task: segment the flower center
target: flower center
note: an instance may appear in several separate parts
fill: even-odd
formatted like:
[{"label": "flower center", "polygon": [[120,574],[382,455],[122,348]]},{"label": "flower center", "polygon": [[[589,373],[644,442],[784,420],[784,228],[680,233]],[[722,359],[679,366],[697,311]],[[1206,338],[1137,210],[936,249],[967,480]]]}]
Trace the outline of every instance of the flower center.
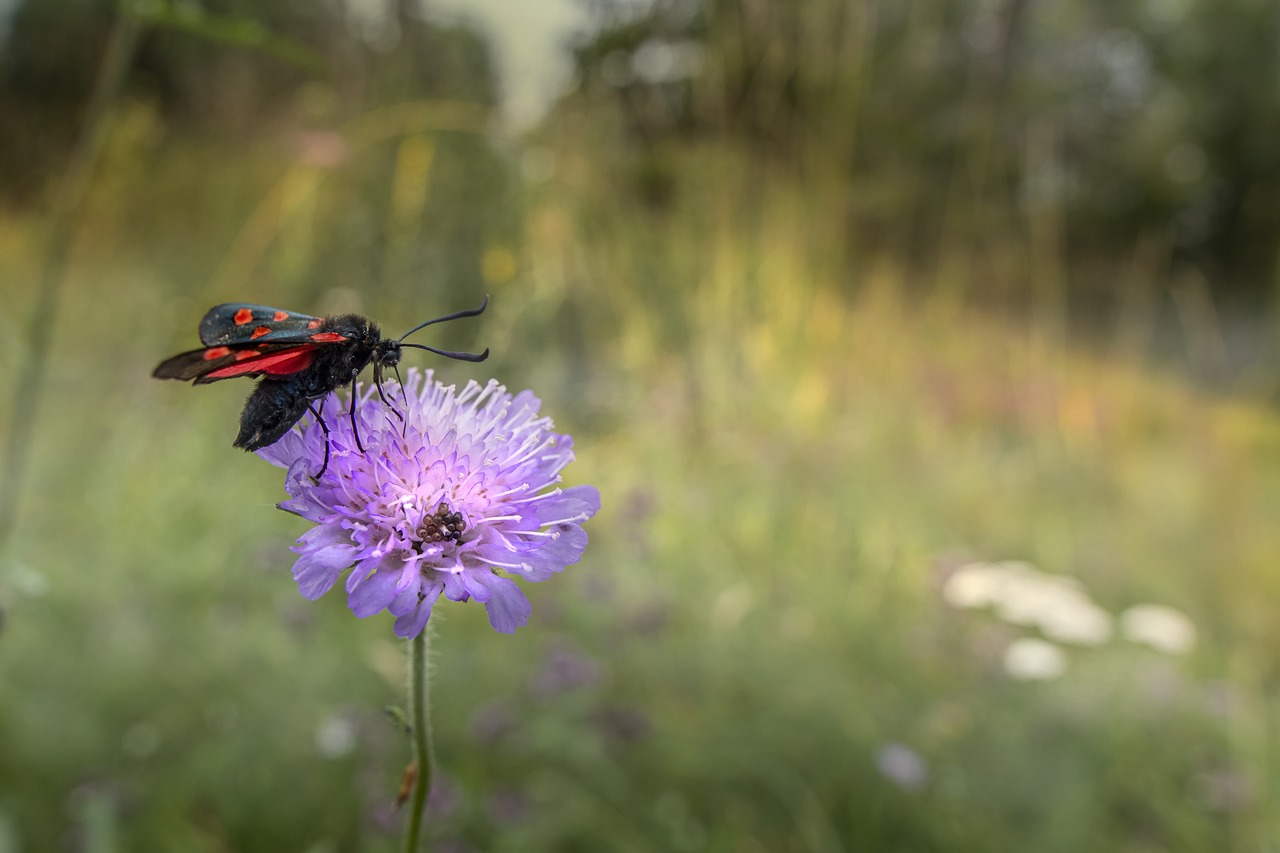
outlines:
[{"label": "flower center", "polygon": [[422,545],[446,542],[458,542],[467,525],[460,513],[454,512],[447,502],[441,500],[438,505],[434,514],[425,517],[416,532],[419,540],[414,546],[420,551]]}]

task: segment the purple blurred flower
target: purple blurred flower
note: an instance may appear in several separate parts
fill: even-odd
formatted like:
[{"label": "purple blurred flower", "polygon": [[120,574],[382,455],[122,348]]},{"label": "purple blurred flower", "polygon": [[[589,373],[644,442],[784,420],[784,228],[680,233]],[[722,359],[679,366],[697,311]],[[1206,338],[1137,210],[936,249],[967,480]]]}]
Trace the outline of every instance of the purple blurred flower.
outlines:
[{"label": "purple blurred flower", "polygon": [[530,682],[530,691],[535,698],[545,700],[575,688],[589,686],[599,681],[601,674],[601,668],[595,660],[569,647],[561,645],[553,649],[546,657]]},{"label": "purple blurred flower", "polygon": [[911,792],[921,792],[927,783],[929,775],[928,765],[923,757],[909,746],[896,742],[889,742],[882,745],[876,755],[876,764],[882,774],[905,790]]},{"label": "purple blurred flower", "polygon": [[489,795],[486,801],[487,811],[491,821],[497,824],[505,826],[517,826],[527,821],[533,811],[533,805],[528,798],[521,791],[495,791]]},{"label": "purple blurred flower", "polygon": [[598,511],[601,498],[593,486],[558,488],[561,470],[573,459],[571,437],[554,433],[550,418],[537,414],[541,402],[528,390],[513,396],[493,379],[485,387],[471,381],[459,392],[434,380],[431,371],[408,370],[403,397],[397,383],[384,383],[384,393],[406,417],[402,425],[372,387],[356,385],[356,418],[365,454],[358,451],[344,401],[326,407],[331,456],[328,469],[317,484],[310,476],[323,462],[326,438],[314,420],[257,454],[288,471],[285,487],[290,499],[278,505],[318,525],[298,539],[293,574],[304,597],[314,600],[325,594],[350,567],[346,585],[350,609],[360,618],[386,609],[396,616],[395,634],[409,639],[423,631],[437,597],[484,602],[492,627],[506,634],[527,623],[532,606],[509,576],[540,582],[580,559],[588,538],[580,525]]}]

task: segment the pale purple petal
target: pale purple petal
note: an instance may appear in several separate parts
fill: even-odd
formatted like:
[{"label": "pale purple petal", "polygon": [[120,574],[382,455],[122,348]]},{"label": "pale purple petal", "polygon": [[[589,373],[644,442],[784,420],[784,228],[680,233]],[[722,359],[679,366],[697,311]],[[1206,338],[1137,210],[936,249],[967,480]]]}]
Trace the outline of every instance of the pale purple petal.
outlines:
[{"label": "pale purple petal", "polygon": [[553,536],[549,537],[537,549],[521,553],[520,558],[526,568],[519,574],[524,580],[540,581],[561,570],[568,565],[578,562],[587,544],[587,535],[581,527],[565,524],[556,529]]},{"label": "pale purple petal", "polygon": [[520,588],[512,580],[487,573],[482,585],[487,586],[489,594],[485,606],[491,626],[500,633],[513,633],[518,628],[527,624],[532,612],[532,606]]},{"label": "pale purple petal", "polygon": [[408,638],[416,637],[425,627],[430,617],[433,606],[439,594],[439,587],[432,587],[424,592],[423,597],[417,601],[413,608],[396,619],[394,625],[394,630],[397,636]]},{"label": "pale purple petal", "polygon": [[353,567],[348,576],[345,586],[346,590],[349,594],[354,592],[369,579],[375,572],[386,564],[394,568],[394,563],[385,557],[368,557],[358,561]]},{"label": "pale purple petal", "polygon": [[578,486],[563,490],[559,495],[551,496],[536,503],[538,518],[547,520],[573,518],[587,519],[599,511],[601,502],[598,490],[590,486]]},{"label": "pale purple petal", "polygon": [[[304,456],[298,456],[288,463],[288,470],[286,476],[285,487],[286,493],[293,497],[304,496],[310,494],[310,476],[309,472],[311,460]],[[293,432],[285,436],[297,436]],[[300,446],[301,442],[294,443]]]},{"label": "pale purple petal", "polygon": [[304,440],[300,432],[292,431],[287,433],[274,444],[261,449],[256,452],[259,457],[278,467],[290,468],[293,463],[305,455]]},{"label": "pale purple petal", "polygon": [[293,575],[299,586],[299,590],[304,597],[313,600],[317,599],[329,590],[339,578],[341,571],[351,565],[357,550],[350,545],[333,545],[314,551],[308,551],[298,558],[293,567]]},{"label": "pale purple petal", "polygon": [[348,544],[349,540],[347,532],[338,524],[325,524],[306,531],[290,549],[300,554],[321,549],[336,545]]},{"label": "pale purple petal", "polygon": [[320,523],[328,519],[327,507],[308,496],[278,502],[277,507],[282,510],[299,516],[314,523]]},{"label": "pale purple petal", "polygon": [[357,617],[364,618],[387,608],[396,596],[396,581],[398,572],[384,570],[375,573],[362,582],[357,589],[349,593],[348,600],[349,607]]},{"label": "pale purple petal", "polygon": [[442,581],[443,592],[449,600],[464,602],[470,599],[470,593],[467,587],[465,577],[468,573],[450,573],[443,576]]}]

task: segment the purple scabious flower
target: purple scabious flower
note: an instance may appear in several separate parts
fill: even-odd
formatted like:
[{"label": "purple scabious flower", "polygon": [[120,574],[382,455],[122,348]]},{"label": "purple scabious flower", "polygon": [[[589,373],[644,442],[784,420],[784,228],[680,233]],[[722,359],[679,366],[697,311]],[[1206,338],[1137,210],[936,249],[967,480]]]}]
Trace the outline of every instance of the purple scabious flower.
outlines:
[{"label": "purple scabious flower", "polygon": [[317,483],[309,476],[323,465],[326,436],[313,419],[257,454],[288,471],[285,488],[290,498],[278,506],[317,525],[298,539],[293,574],[304,597],[313,600],[328,592],[348,568],[345,585],[350,609],[362,619],[386,608],[396,617],[395,634],[408,639],[422,632],[438,597],[484,602],[492,628],[507,634],[528,622],[532,607],[512,577],[539,582],[580,559],[588,539],[581,524],[598,511],[601,497],[593,486],[559,487],[561,470],[573,459],[571,436],[555,433],[550,418],[539,415],[540,400],[527,390],[513,396],[494,380],[483,386],[471,380],[461,391],[435,381],[431,371],[408,370],[404,387],[384,382],[385,397],[405,412],[402,423],[371,386],[355,385],[355,416],[364,453],[359,452],[348,414],[349,397],[326,407],[331,457],[327,470]]}]

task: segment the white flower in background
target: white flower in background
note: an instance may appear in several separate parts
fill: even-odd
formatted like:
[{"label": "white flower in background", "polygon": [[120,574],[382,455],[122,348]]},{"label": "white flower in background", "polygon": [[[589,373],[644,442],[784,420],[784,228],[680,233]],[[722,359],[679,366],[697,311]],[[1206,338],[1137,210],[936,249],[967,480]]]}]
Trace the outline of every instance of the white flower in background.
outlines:
[{"label": "white flower in background", "polygon": [[1036,638],[1021,638],[1010,644],[1004,655],[1004,666],[1007,673],[1012,677],[1019,680],[1051,680],[1062,675],[1066,667],[1066,657],[1061,648],[1050,642]]},{"label": "white flower in background", "polygon": [[962,608],[979,608],[992,605],[998,600],[1005,572],[999,565],[987,563],[970,563],[956,570],[946,581],[942,590],[944,599],[953,607]]},{"label": "white flower in background", "polygon": [[998,617],[1007,623],[1037,628],[1050,638],[1062,642],[1084,645],[1098,645],[1111,638],[1113,631],[1111,615],[1092,601],[1077,580],[1068,577],[1043,573],[1028,563],[1010,561],[999,563],[974,563],[960,568],[948,579],[943,589],[944,599],[953,606],[971,608],[991,606]]},{"label": "white flower in background", "polygon": [[1196,629],[1191,620],[1183,612],[1167,606],[1155,604],[1140,604],[1129,608],[1120,615],[1120,624],[1123,635],[1131,641],[1143,644],[1169,654],[1182,654],[1191,650],[1196,642]]},{"label": "white flower in background", "polygon": [[355,727],[351,721],[341,716],[332,716],[317,727],[314,734],[315,745],[320,754],[329,759],[338,759],[346,756],[353,752],[357,744],[357,735]]},{"label": "white flower in background", "polygon": [[1074,598],[1066,598],[1039,615],[1038,624],[1042,632],[1049,638],[1060,642],[1081,645],[1101,645],[1113,636],[1113,620],[1111,614],[1091,601],[1082,594]]}]

